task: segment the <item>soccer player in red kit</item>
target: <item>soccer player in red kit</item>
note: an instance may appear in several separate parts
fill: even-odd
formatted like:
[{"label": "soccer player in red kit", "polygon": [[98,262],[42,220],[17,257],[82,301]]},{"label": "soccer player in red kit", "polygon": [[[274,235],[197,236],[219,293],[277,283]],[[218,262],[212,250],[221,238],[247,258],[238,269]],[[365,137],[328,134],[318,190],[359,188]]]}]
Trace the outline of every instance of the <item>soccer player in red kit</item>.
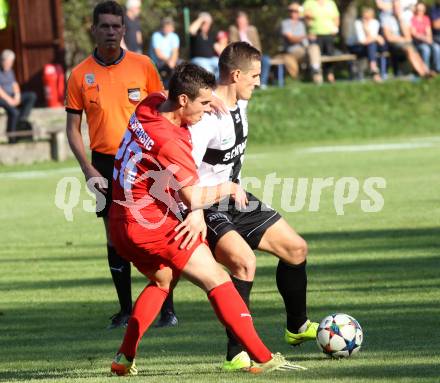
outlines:
[{"label": "soccer player in red kit", "polygon": [[[243,345],[254,361],[248,371],[256,373],[278,370],[303,369],[286,361],[282,355],[271,353],[261,340],[255,330],[250,313],[225,270],[216,262],[203,238],[199,235],[191,237],[191,230],[186,234],[192,238],[190,245],[181,250],[180,245],[189,237],[175,239],[176,233],[175,229],[181,221],[180,204],[184,203],[189,209],[195,220],[203,220],[203,207],[216,202],[230,195],[243,207],[247,202],[243,189],[237,184],[230,182],[211,187],[197,187],[198,178],[195,164],[191,153],[192,147],[187,125],[197,123],[204,113],[209,111],[215,79],[212,74],[193,64],[184,64],[177,68],[171,79],[168,100],[161,94],[152,94],[140,103],[131,119],[115,159],[113,178],[113,201],[110,212],[110,228],[113,241],[119,253],[134,264],[151,281],[137,298],[122,344],[111,366],[112,372],[121,375],[135,375],[137,371],[134,360],[139,341],[159,312],[171,286],[181,275],[205,291],[218,318]],[[195,229],[193,233],[201,233]]]}]

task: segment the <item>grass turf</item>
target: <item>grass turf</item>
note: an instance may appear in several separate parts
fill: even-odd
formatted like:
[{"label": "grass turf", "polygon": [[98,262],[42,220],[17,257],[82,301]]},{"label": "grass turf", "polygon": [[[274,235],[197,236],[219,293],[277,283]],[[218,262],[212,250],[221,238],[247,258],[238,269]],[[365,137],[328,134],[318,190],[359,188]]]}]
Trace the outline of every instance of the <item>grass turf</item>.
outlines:
[{"label": "grass turf", "polygon": [[397,80],[387,81],[381,84],[372,83],[340,82],[331,85],[315,86],[297,82],[282,89],[273,87],[261,92],[257,92],[249,106],[249,119],[251,128],[249,132],[249,141],[253,143],[259,142],[263,144],[276,143],[280,144],[334,140],[346,140],[414,135],[439,135],[440,110],[437,106],[440,82],[438,78],[433,80],[413,82]]},{"label": "grass turf", "polygon": [[[282,342],[284,310],[274,282],[276,260],[268,255],[258,254],[258,269],[252,300],[255,323],[262,337],[270,347],[308,368],[306,372],[278,373],[259,377],[224,373],[219,370],[225,350],[224,332],[215,318],[204,294],[183,280],[175,293],[176,308],[181,322],[175,329],[151,329],[141,343],[137,360],[141,375],[129,381],[168,382],[288,382],[438,382],[440,359],[438,349],[440,338],[438,329],[440,276],[438,272],[440,225],[438,155],[440,142],[434,138],[432,147],[418,149],[343,153],[308,153],[294,146],[251,147],[244,174],[263,178],[274,171],[281,177],[332,177],[353,176],[361,181],[370,176],[385,177],[388,187],[381,191],[385,201],[383,211],[376,213],[363,213],[360,208],[361,194],[354,204],[345,208],[345,215],[337,217],[333,204],[333,188],[323,190],[319,212],[302,211],[283,215],[309,242],[309,316],[317,320],[332,312],[346,312],[360,321],[365,335],[363,349],[358,357],[340,361],[326,359],[313,342],[293,349]],[[122,338],[123,330],[107,331],[108,317],[118,309],[107,266],[102,223],[79,207],[74,209],[74,222],[68,222],[54,204],[55,186],[63,174],[63,168],[68,168],[66,175],[81,177],[80,173],[71,170],[73,163],[35,165],[32,170],[42,169],[48,173],[27,173],[25,178],[16,178],[30,167],[0,168],[2,179],[0,186],[0,271],[0,381],[81,382],[100,382],[117,381],[109,375],[110,362]],[[134,297],[143,287],[146,281],[134,271]],[[275,188],[274,207],[279,208],[280,186]],[[81,199],[91,199],[82,189]],[[255,194],[262,196],[262,190],[255,190]]]}]

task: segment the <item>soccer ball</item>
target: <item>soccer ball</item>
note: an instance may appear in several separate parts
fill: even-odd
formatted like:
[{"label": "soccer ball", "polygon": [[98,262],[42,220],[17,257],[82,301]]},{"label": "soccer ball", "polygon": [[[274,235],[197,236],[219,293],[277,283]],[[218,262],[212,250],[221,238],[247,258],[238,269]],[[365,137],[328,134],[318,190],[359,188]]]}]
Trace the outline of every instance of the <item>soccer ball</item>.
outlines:
[{"label": "soccer ball", "polygon": [[361,327],[357,321],[352,317],[346,314],[340,313],[336,313],[328,316],[323,319],[320,324],[317,331],[317,343],[320,349],[327,355],[334,358],[341,358],[348,357],[358,352],[361,346],[363,339],[363,332]]}]

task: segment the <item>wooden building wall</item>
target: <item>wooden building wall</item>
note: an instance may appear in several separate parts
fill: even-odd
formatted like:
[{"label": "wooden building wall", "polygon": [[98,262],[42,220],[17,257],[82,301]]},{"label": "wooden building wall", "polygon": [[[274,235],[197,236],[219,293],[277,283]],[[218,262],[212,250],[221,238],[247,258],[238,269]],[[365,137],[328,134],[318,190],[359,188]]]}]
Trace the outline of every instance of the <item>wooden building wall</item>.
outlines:
[{"label": "wooden building wall", "polygon": [[44,89],[42,79],[44,65],[50,63],[59,63],[64,65],[63,15],[62,11],[61,0],[9,0],[10,10],[9,14],[8,27],[0,32],[0,44],[1,50],[8,48],[13,50],[16,54],[15,72],[18,80],[23,89],[36,91],[39,105],[44,105]]}]

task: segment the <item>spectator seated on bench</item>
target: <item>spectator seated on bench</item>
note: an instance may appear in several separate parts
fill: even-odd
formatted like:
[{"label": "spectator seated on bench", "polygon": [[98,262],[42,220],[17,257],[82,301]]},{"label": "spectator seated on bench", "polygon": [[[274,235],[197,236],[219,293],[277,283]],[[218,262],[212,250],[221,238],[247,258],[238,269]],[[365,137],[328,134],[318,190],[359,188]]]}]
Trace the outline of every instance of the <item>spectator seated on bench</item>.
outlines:
[{"label": "spectator seated on bench", "polygon": [[285,53],[281,56],[287,70],[292,78],[297,78],[301,65],[308,61],[312,72],[312,78],[315,83],[322,83],[321,64],[321,55],[319,47],[314,44],[310,46],[307,36],[306,26],[304,22],[300,17],[300,12],[301,8],[299,2],[294,2],[289,5],[288,10],[290,17],[282,21],[281,28],[281,33],[283,40],[283,50]]},{"label": "spectator seated on bench", "polygon": [[347,36],[346,41],[347,48],[350,53],[354,54],[359,58],[365,57],[368,59],[369,69],[372,76],[375,81],[381,81],[381,77],[379,73],[379,69],[377,64],[378,52],[383,52],[385,47],[385,39],[379,34],[380,26],[379,21],[375,18],[375,14],[373,9],[369,7],[365,7],[362,12],[362,18],[354,21],[354,26],[351,30],[351,34]]},{"label": "spectator seated on bench", "polygon": [[1,54],[0,58],[1,62],[0,75],[0,107],[5,109],[8,117],[7,120],[7,130],[6,128],[9,143],[16,143],[19,135],[16,134],[18,126],[30,126],[27,120],[34,105],[36,100],[36,95],[32,92],[25,92],[21,93],[20,88],[15,78],[13,67],[15,59],[15,55],[13,51],[6,49]]},{"label": "spectator seated on bench", "polygon": [[409,28],[403,21],[399,5],[394,2],[394,14],[387,14],[382,16],[381,21],[383,31],[385,39],[389,47],[391,56],[398,55],[403,53],[405,55],[411,66],[420,77],[432,77],[429,69],[425,64],[413,44]]},{"label": "spectator seated on bench", "polygon": [[[311,45],[316,44],[319,48],[322,56],[323,55],[331,56],[335,54],[335,46],[334,48],[335,37],[338,33],[339,29],[340,19],[338,8],[333,0],[306,0],[303,5],[304,9],[304,16],[309,29],[309,41]],[[329,82],[334,82],[335,80],[333,72],[333,66],[331,62],[322,66]]]},{"label": "spectator seated on bench", "polygon": [[[426,4],[419,2],[416,6],[414,15],[411,21],[411,32],[415,45],[425,64],[428,68],[432,68],[435,72],[440,73],[440,45],[433,40],[433,36],[431,28],[431,22],[429,18],[426,14]],[[433,65],[431,67],[431,60]]]}]

